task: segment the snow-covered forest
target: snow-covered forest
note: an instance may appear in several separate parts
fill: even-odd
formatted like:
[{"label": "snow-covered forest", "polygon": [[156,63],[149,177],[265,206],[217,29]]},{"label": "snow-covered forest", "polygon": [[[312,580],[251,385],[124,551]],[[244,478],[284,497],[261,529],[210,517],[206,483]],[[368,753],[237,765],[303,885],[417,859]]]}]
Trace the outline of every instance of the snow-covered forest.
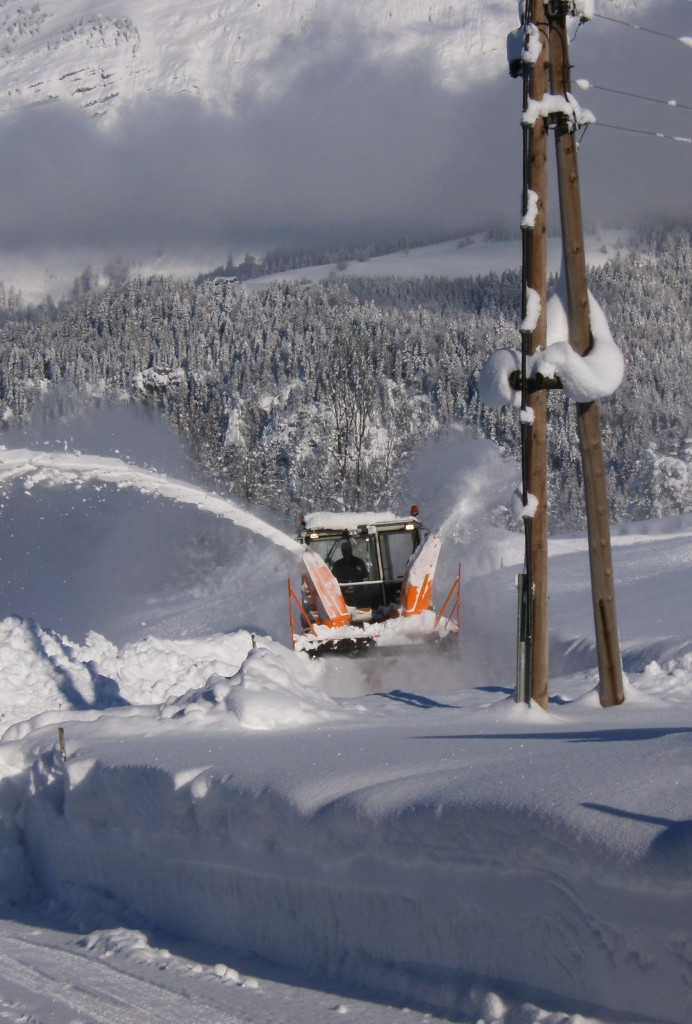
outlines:
[{"label": "snow-covered forest", "polygon": [[[161,409],[192,449],[208,480],[218,489],[259,506],[292,514],[311,507],[388,507],[408,498],[400,492],[406,459],[427,439],[452,424],[463,424],[471,435],[494,439],[508,458],[517,458],[516,421],[513,412],[488,410],[480,403],[477,384],[480,367],[490,350],[516,344],[520,276],[515,272],[459,280],[343,277],[323,284],[275,283],[258,291],[214,278],[193,282],[158,277],[128,279],[121,266],[103,288],[87,270],[76,283],[71,297],[56,305],[51,299],[27,308],[15,293],[2,293],[0,348],[0,395],[6,427],[75,412],[90,402],[133,401]],[[601,408],[614,518],[619,519],[682,512],[692,508],[691,429],[688,390],[692,356],[689,309],[692,280],[692,228],[679,227],[644,231],[616,259],[590,272],[590,287],[605,310],[628,365],[625,385]],[[551,506],[553,527],[578,527],[583,521],[579,460],[573,410],[561,393],[550,395]],[[498,496],[498,515],[506,497]]]}]

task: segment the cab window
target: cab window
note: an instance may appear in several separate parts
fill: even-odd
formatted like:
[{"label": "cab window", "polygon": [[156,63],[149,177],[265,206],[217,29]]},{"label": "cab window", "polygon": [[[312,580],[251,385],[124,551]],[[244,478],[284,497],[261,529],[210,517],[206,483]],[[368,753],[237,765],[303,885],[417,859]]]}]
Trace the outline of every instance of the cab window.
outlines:
[{"label": "cab window", "polygon": [[408,531],[392,531],[381,534],[381,549],[385,579],[399,579],[403,578],[407,564],[418,543],[418,531],[413,529]]}]

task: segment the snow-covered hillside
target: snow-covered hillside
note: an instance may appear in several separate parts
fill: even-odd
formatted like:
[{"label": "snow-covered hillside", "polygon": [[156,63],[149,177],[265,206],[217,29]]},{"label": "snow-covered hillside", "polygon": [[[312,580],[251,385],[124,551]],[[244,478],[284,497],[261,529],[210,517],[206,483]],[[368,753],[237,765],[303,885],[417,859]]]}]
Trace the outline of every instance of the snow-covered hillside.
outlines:
[{"label": "snow-covered hillside", "polygon": [[[448,278],[476,277],[493,273],[500,274],[509,269],[520,269],[522,256],[520,240],[503,241],[489,240],[485,233],[374,257],[364,261],[353,261],[345,265],[327,264],[299,268],[251,279],[244,286],[251,289],[263,288],[274,280],[295,281],[323,281],[347,275],[366,277],[421,278],[428,276]],[[631,232],[624,230],[604,229],[585,238],[586,263],[592,267],[601,265],[626,251]],[[548,240],[548,273],[559,274],[562,260],[561,240],[556,236]]]},{"label": "snow-covered hillside", "polygon": [[4,3],[0,8],[0,43],[6,51],[0,75],[0,115],[32,103],[63,101],[94,115],[110,115],[135,98],[151,92],[161,96],[188,93],[227,113],[241,111],[245,97],[267,99],[290,90],[292,84],[314,61],[338,60],[351,37],[362,39],[372,60],[395,67],[406,61],[430,65],[437,80],[447,88],[462,88],[474,76],[488,77],[503,66],[505,33],[515,26],[516,14],[513,5],[496,0],[472,0],[452,6],[444,0],[361,0],[345,5],[332,0],[200,0],[192,5],[184,0],[41,0],[30,4]]},{"label": "snow-covered hillside", "polygon": [[[453,1020],[500,1024],[566,1024],[653,1019],[679,1024],[690,1021],[690,766],[688,733],[692,727],[692,639],[687,611],[692,590],[692,523],[688,517],[625,526],[613,542],[627,688],[625,705],[605,712],[597,704],[585,537],[559,537],[551,543],[552,701],[548,712],[516,706],[512,698],[516,601],[513,578],[522,558],[522,537],[486,527],[486,510],[516,481],[491,444],[452,434],[411,466],[410,486],[427,500],[427,519],[443,536],[443,571],[462,559],[464,578],[462,642],[456,654],[313,662],[276,641],[261,626],[294,545],[245,511],[185,483],[119,461],[75,453],[3,451],[4,509],[42,503],[43,545],[60,545],[65,526],[51,511],[65,493],[90,506],[92,486],[106,505],[123,487],[223,518],[246,544],[252,537],[259,590],[232,589],[233,574],[253,571],[232,546],[226,584],[228,631],[204,632],[205,597],[219,598],[216,574],[193,591],[150,591],[140,612],[162,628],[117,644],[91,630],[88,608],[82,608],[83,643],[0,607],[1,823],[0,1010],[8,1021],[158,1022],[260,1024],[322,1024],[335,1013],[368,1024]],[[170,520],[157,504],[163,532]],[[251,615],[256,628],[236,628]]]},{"label": "snow-covered hillside", "polygon": [[[456,90],[467,86],[472,79],[484,79],[504,68],[506,33],[517,25],[516,5],[498,0],[465,0],[453,5],[444,0],[356,0],[346,5],[335,0],[201,0],[192,5],[184,0],[45,0],[22,4],[6,1],[0,5],[0,45],[5,53],[0,74],[0,116],[29,104],[63,101],[96,116],[111,115],[134,98],[149,93],[160,95],[190,94],[227,113],[241,111],[244,97],[267,98],[283,93],[314,61],[339,60],[350,37],[362,39],[369,57],[393,68],[409,62],[427,65],[440,85]],[[611,0],[607,5],[610,14],[647,6],[623,0]]]}]

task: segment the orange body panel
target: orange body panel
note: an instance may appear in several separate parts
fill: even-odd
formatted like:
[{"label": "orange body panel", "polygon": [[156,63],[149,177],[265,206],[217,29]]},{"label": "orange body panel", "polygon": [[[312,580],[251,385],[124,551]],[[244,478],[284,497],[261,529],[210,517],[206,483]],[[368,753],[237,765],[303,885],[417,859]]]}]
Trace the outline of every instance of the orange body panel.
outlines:
[{"label": "orange body panel", "polygon": [[318,623],[336,627],[350,624],[350,616],[339,586],[338,582],[323,559],[314,551],[308,548],[303,552],[303,578],[314,603]]},{"label": "orange body panel", "polygon": [[429,608],[431,598],[433,582],[441,545],[440,538],[432,534],[416,551],[408,565],[401,592],[400,605],[400,613],[406,617],[419,614]]}]

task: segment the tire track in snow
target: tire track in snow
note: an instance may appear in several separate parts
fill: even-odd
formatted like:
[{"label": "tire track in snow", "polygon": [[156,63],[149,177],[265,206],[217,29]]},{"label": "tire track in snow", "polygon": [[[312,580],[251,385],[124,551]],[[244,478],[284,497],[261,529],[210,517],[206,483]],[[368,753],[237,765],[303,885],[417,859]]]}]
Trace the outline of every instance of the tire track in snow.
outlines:
[{"label": "tire track in snow", "polygon": [[304,988],[305,979],[290,970],[267,964],[260,984],[248,976],[238,982],[238,972],[221,964],[213,968],[212,947],[204,947],[206,955],[189,959],[186,954],[171,954],[152,946],[135,952],[134,960],[127,952],[101,952],[98,957],[80,944],[78,934],[2,918],[0,922],[0,1024],[287,1024],[321,1024],[345,1013],[359,1024],[419,1024],[431,1020],[431,1014],[381,1002],[369,1002],[363,993],[346,995],[314,984]]},{"label": "tire track in snow", "polygon": [[129,974],[111,963],[107,964],[74,951],[54,946],[44,946],[8,934],[3,930],[0,935],[0,1024],[41,1024],[48,1020],[54,1024],[153,1024],[251,1024],[250,1019],[239,1017],[201,1002],[197,991],[194,999],[186,992],[177,992]]}]

